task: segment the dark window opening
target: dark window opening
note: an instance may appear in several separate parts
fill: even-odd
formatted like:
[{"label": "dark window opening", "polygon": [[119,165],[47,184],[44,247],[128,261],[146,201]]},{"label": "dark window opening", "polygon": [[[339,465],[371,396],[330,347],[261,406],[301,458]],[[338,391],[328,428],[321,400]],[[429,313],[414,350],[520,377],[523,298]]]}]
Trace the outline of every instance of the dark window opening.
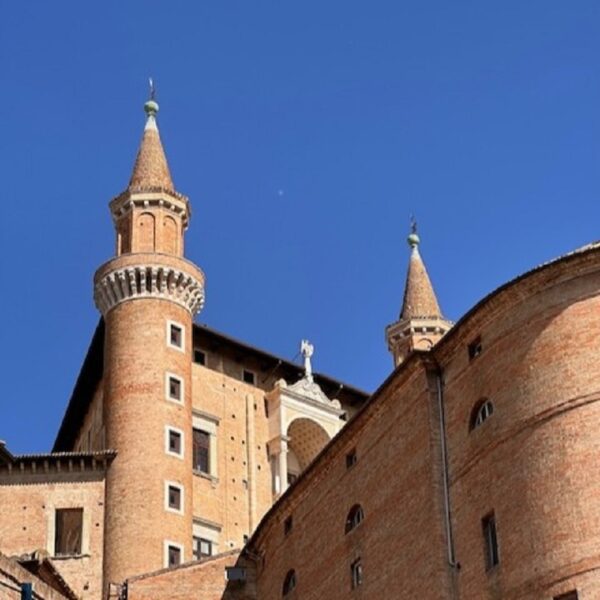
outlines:
[{"label": "dark window opening", "polygon": [[468,352],[469,360],[472,360],[481,354],[483,349],[482,344],[481,337],[477,337],[476,339],[471,342],[468,346]]},{"label": "dark window opening", "polygon": [[578,600],[578,594],[577,590],[572,590],[568,592],[554,597],[553,600]]},{"label": "dark window opening", "polygon": [[197,429],[193,429],[193,469],[202,473],[209,474],[210,472],[210,434],[204,431]]},{"label": "dark window opening", "polygon": [[345,533],[348,533],[359,525],[363,521],[364,517],[364,512],[361,506],[357,504],[352,507],[349,512],[346,520],[345,527]]},{"label": "dark window opening", "polygon": [[255,373],[251,371],[244,369],[243,372],[243,381],[248,384],[255,385]]},{"label": "dark window opening", "polygon": [[484,546],[486,570],[489,570],[499,564],[499,558],[497,538],[497,533],[494,513],[491,513],[482,519],[482,529],[484,540]]},{"label": "dark window opening", "polygon": [[183,330],[179,325],[170,324],[170,344],[178,348],[183,348]]},{"label": "dark window opening", "polygon": [[196,349],[194,351],[194,362],[201,365],[206,365],[206,353],[200,350]]},{"label": "dark window opening", "polygon": [[170,545],[168,547],[168,566],[169,568],[177,566],[181,563],[181,548],[176,546]]},{"label": "dark window opening", "polygon": [[169,430],[169,441],[168,439],[169,447],[169,451],[176,454],[180,455],[182,451],[182,438],[181,433],[173,430]]},{"label": "dark window opening", "polygon": [[169,378],[169,398],[180,401],[181,400],[182,384],[181,380],[175,377],[171,376]]},{"label": "dark window opening", "polygon": [[346,454],[346,466],[347,468],[351,468],[353,466],[357,463],[357,458],[356,449],[352,449],[351,451]]},{"label": "dark window opening", "polygon": [[284,534],[287,535],[291,532],[293,525],[293,518],[294,517],[290,516],[285,519],[284,524]]},{"label": "dark window opening", "polygon": [[55,549],[54,553],[56,556],[63,555],[80,555],[82,550],[82,532],[83,508],[70,508],[68,509],[57,509],[55,515]]},{"label": "dark window opening", "polygon": [[494,407],[492,402],[488,398],[483,398],[478,401],[474,407],[471,414],[470,423],[470,431],[482,425],[494,412]]},{"label": "dark window opening", "polygon": [[351,565],[351,578],[352,590],[358,587],[362,584],[363,578],[363,572],[362,568],[361,559],[357,558]]},{"label": "dark window opening", "polygon": [[294,570],[290,570],[287,574],[284,581],[282,592],[282,594],[284,597],[290,593],[296,586],[296,576]]},{"label": "dark window opening", "polygon": [[193,555],[196,560],[203,558],[213,556],[213,542],[209,540],[199,537],[193,536]]},{"label": "dark window opening", "polygon": [[168,504],[169,508],[176,510],[181,510],[182,493],[181,488],[173,485],[168,485]]},{"label": "dark window opening", "polygon": [[288,486],[292,485],[298,478],[298,475],[293,473],[288,472],[287,476],[287,480]]}]

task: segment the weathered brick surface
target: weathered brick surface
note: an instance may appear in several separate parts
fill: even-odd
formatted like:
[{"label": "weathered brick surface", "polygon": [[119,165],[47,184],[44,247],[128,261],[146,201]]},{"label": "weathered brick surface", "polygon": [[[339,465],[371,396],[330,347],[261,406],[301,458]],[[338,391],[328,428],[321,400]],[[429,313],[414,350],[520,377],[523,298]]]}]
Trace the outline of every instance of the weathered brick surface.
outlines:
[{"label": "weathered brick surface", "polygon": [[51,534],[54,528],[55,508],[84,508],[84,523],[82,556],[53,559],[56,567],[71,588],[85,600],[99,600],[101,592],[103,548],[104,484],[102,475],[70,474],[47,476],[41,473],[37,475],[3,475],[0,480],[0,548],[5,555],[19,555],[41,549],[47,550],[52,557],[54,550],[54,539]]},{"label": "weathered brick surface", "polygon": [[5,556],[0,553],[0,597],[3,600],[21,600],[21,583],[32,583],[33,587],[34,597],[37,600],[65,600],[66,597],[55,590],[33,575],[14,561]]},{"label": "weathered brick surface", "polygon": [[[128,581],[128,600],[251,600],[255,598],[254,570],[251,564],[238,560],[238,553],[229,553],[177,568],[147,575]],[[244,586],[232,583],[228,584],[225,581],[225,568],[237,564],[247,567],[247,580]]]},{"label": "weathered brick surface", "polygon": [[[107,446],[119,452],[107,475],[106,511],[105,582],[119,582],[132,575],[162,568],[164,564],[164,541],[168,540],[184,545],[184,560],[192,557],[192,496],[191,391],[190,361],[191,317],[185,309],[171,302],[148,298],[121,303],[108,314],[106,321],[104,396],[104,417]],[[168,423],[188,433],[185,442],[183,460],[165,453],[165,427]],[[165,511],[165,481],[173,481],[184,486],[184,515]],[[167,346],[166,332],[168,319],[185,325],[185,353]],[[167,371],[181,377],[184,384],[184,402],[180,404],[167,400],[165,380]]]}]

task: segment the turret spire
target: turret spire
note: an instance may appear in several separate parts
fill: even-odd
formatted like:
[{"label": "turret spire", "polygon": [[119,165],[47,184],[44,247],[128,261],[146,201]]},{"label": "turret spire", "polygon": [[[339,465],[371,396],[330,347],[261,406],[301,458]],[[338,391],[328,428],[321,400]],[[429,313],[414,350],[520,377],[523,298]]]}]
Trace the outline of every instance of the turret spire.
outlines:
[{"label": "turret spire", "polygon": [[155,99],[156,93],[154,83],[150,78],[150,98],[144,105],[144,110],[147,116],[144,132],[128,187],[129,191],[157,191],[161,190],[174,191],[174,187],[163,147],[161,142],[156,119],[159,110],[159,106]]},{"label": "turret spire", "polygon": [[411,232],[407,239],[411,251],[402,306],[398,321],[388,326],[386,332],[388,347],[394,358],[394,362],[396,366],[403,362],[413,350],[429,350],[448,330],[453,324],[444,318],[441,312],[438,301],[419,250],[420,240],[415,219],[411,217]]}]

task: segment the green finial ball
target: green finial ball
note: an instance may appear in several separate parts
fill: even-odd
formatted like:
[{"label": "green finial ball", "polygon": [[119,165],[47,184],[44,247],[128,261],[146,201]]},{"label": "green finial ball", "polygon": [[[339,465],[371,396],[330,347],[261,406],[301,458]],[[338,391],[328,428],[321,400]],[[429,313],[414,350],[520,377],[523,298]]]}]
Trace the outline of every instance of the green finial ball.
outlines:
[{"label": "green finial ball", "polygon": [[148,116],[154,116],[158,113],[159,109],[159,105],[158,104],[155,100],[152,99],[147,101],[144,105],[144,110]]},{"label": "green finial ball", "polygon": [[420,242],[420,239],[418,235],[414,232],[412,232],[408,237],[407,239],[408,243],[411,248],[414,248],[418,246]]}]

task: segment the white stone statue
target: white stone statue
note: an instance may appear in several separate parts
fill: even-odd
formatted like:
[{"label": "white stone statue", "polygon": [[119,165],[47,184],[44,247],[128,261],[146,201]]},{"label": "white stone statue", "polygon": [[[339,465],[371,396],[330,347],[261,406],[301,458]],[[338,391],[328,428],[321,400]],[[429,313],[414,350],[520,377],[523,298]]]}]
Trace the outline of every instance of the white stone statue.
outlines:
[{"label": "white stone statue", "polygon": [[304,358],[305,376],[306,379],[312,382],[313,380],[312,370],[311,359],[314,353],[314,346],[307,340],[302,340],[300,350]]}]

